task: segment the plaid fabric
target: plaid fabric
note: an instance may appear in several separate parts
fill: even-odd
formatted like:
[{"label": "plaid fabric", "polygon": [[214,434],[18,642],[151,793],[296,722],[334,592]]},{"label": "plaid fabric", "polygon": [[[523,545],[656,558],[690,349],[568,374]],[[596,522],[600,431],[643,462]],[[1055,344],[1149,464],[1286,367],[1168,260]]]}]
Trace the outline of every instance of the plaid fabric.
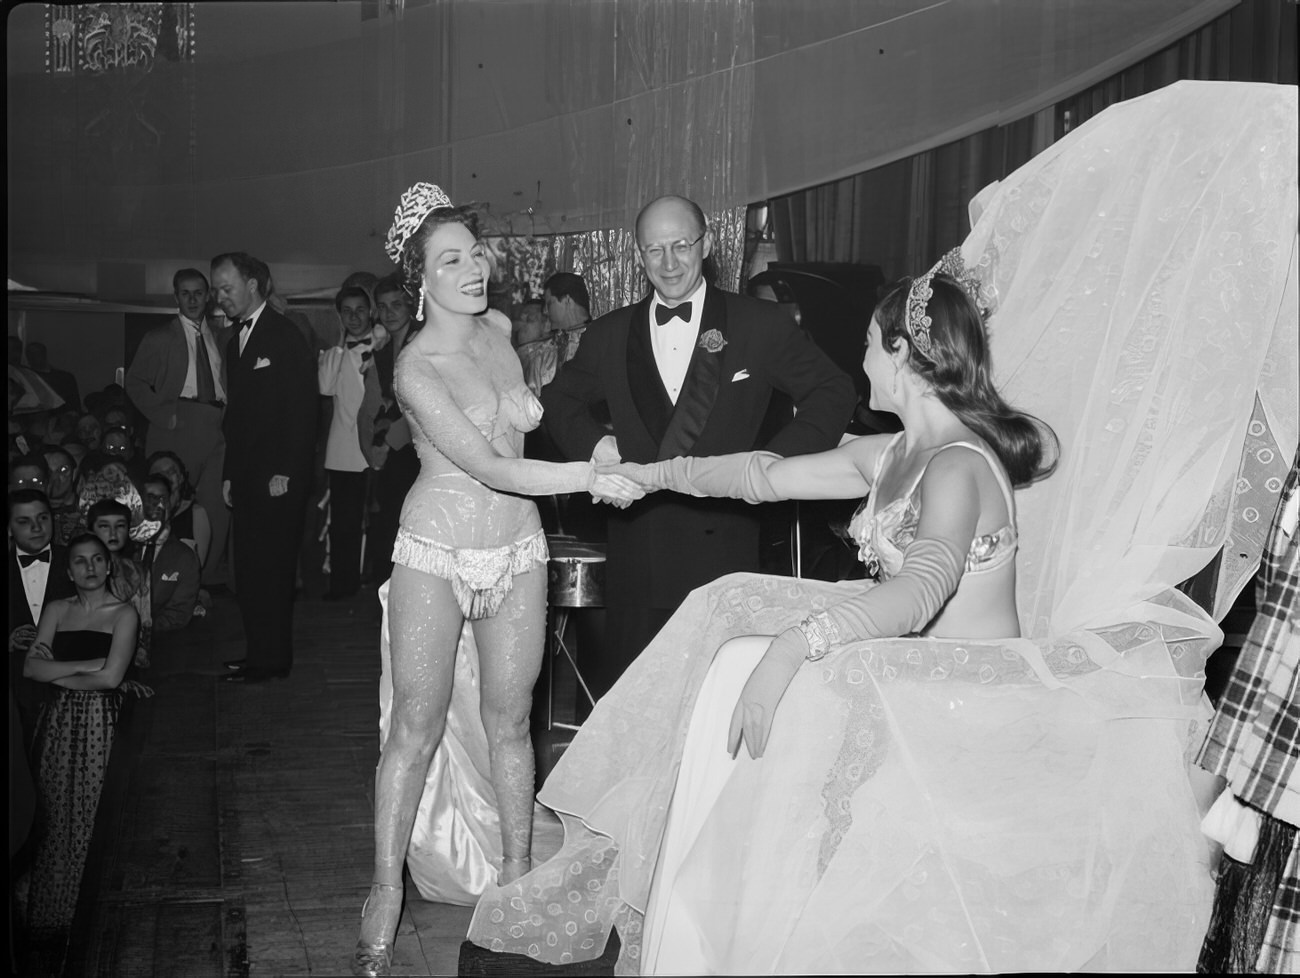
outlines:
[{"label": "plaid fabric", "polygon": [[1300,934],[1300,833],[1295,833],[1290,852],[1276,895],[1259,955],[1255,963],[1255,971],[1267,974],[1300,974],[1300,949],[1297,945]]},{"label": "plaid fabric", "polygon": [[1300,753],[1300,696],[1296,685],[1300,674],[1300,533],[1282,525],[1283,514],[1300,489],[1300,453],[1288,476],[1265,550],[1257,591],[1258,614],[1221,702],[1197,763],[1226,778],[1233,793],[1241,800],[1292,825],[1300,825],[1300,779],[1293,780]]}]

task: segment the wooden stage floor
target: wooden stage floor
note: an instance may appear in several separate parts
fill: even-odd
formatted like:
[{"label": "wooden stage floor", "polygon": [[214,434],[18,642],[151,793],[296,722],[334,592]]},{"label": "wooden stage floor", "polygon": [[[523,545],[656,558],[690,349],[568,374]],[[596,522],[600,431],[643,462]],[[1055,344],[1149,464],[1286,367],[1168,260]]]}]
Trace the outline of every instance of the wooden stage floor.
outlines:
[{"label": "wooden stage floor", "polygon": [[[242,629],[232,596],[219,597],[213,612],[155,655],[147,680],[157,694],[138,705],[120,742],[130,742],[129,761],[106,790],[100,846],[92,853],[81,935],[67,973],[100,976],[258,976],[346,974],[371,876],[373,775],[378,753],[378,605],[372,593],[342,603],[301,600],[296,609],[295,667],[289,680],[246,687],[217,682],[224,660],[242,655]],[[397,936],[395,975],[454,975],[471,909],[422,901],[408,882],[407,907]],[[543,754],[563,747],[543,743]]]}]

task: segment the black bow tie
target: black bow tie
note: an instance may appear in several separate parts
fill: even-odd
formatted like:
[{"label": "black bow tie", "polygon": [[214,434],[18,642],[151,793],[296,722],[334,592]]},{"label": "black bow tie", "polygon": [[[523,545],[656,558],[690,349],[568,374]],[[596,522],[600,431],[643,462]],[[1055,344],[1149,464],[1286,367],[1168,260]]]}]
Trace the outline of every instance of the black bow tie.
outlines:
[{"label": "black bow tie", "polygon": [[247,319],[238,319],[232,320],[230,324],[232,328],[242,331],[245,328],[249,327],[253,324],[253,320],[251,317]]},{"label": "black bow tie", "polygon": [[51,557],[51,551],[47,549],[35,554],[18,553],[18,557],[21,568],[28,568],[33,562],[38,562],[50,563]]},{"label": "black bow tie", "polygon": [[685,323],[689,323],[692,312],[692,303],[688,301],[671,308],[662,304],[656,305],[655,316],[658,325],[663,325],[678,317]]},{"label": "black bow tie", "polygon": [[363,338],[355,340],[346,340],[346,349],[352,349],[363,345],[368,346],[373,342],[372,337],[367,336]]}]

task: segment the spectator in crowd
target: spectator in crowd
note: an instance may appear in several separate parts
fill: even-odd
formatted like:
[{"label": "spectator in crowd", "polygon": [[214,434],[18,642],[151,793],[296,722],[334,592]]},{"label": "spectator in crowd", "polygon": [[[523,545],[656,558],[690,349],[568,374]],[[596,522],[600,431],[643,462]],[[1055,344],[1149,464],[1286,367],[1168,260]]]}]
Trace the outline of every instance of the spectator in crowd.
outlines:
[{"label": "spectator in crowd", "polygon": [[43,451],[49,474],[46,486],[46,493],[49,499],[54,525],[54,538],[56,543],[63,545],[74,535],[80,521],[74,482],[75,466],[73,458],[65,448],[46,446]]},{"label": "spectator in crowd", "polygon": [[87,528],[101,540],[109,551],[111,564],[109,587],[119,600],[129,602],[136,611],[139,623],[136,638],[135,665],[146,669],[150,663],[152,613],[149,576],[137,561],[130,556],[132,511],[142,512],[142,501],[137,490],[131,489],[130,504],[111,497],[100,498],[89,506],[86,515]]},{"label": "spectator in crowd", "polygon": [[9,576],[8,643],[10,688],[15,692],[24,732],[30,743],[41,701],[41,689],[23,678],[23,660],[36,635],[36,627],[46,602],[72,594],[72,583],[60,569],[66,565],[66,550],[53,542],[53,526],[48,499],[37,489],[9,490],[7,496],[9,547]]},{"label": "spectator in crowd", "polygon": [[[83,444],[91,451],[97,450],[100,446],[103,429],[98,417],[92,413],[82,414],[77,423],[75,430],[76,439]],[[91,399],[89,394],[87,400]]]},{"label": "spectator in crowd", "polygon": [[194,492],[182,459],[176,453],[165,451],[152,453],[148,460],[148,475],[162,474],[167,479],[171,488],[169,503],[170,535],[190,547],[203,566],[208,558],[212,537],[211,523],[206,509],[194,499]]},{"label": "spectator in crowd", "polygon": [[589,291],[584,280],[580,275],[570,272],[557,272],[548,279],[544,287],[542,300],[544,312],[552,335],[555,339],[560,364],[567,363],[576,354],[580,340],[591,320]]},{"label": "spectator in crowd", "polygon": [[153,635],[184,629],[191,620],[199,598],[201,565],[194,551],[170,533],[170,502],[172,491],[171,482],[161,473],[144,478],[142,489],[145,518],[161,522],[163,528],[153,539],[140,545],[139,561],[150,578],[150,593]]},{"label": "spectator in crowd", "polygon": [[81,399],[77,380],[72,373],[56,368],[49,363],[46,344],[34,341],[28,343],[26,347],[28,367],[42,377],[46,382],[63,400],[66,406],[79,412]]},{"label": "spectator in crowd", "polygon": [[74,465],[74,478],[75,473],[88,453],[88,450],[85,444],[76,438],[72,437],[64,440],[60,443],[60,447],[71,457]]},{"label": "spectator in crowd", "polygon": [[[210,552],[206,543],[201,555],[206,583],[215,584],[226,580],[225,555],[230,523],[229,514],[220,494],[226,447],[222,426],[226,399],[223,365],[230,331],[215,325],[216,316],[207,313],[211,296],[207,278],[200,270],[186,267],[173,275],[173,290],[178,309],[176,317],[145,335],[126,375],[127,391],[136,407],[150,421],[146,449],[152,459],[160,452],[175,453],[193,488],[193,495],[211,523]],[[180,517],[184,510],[177,509],[172,518]]]},{"label": "spectator in crowd", "polygon": [[107,585],[111,577],[110,556],[101,541],[92,534],[81,534],[69,544],[67,562],[51,571],[69,577],[76,590],[73,596],[49,602],[41,618],[36,638],[24,662],[24,675],[48,687],[52,693],[42,714],[35,737],[34,766],[44,825],[34,856],[27,886],[26,915],[27,930],[35,946],[61,961],[68,942],[124,692],[139,685],[125,682],[136,642],[137,615],[132,606],[118,599]]},{"label": "spectator in crowd", "polygon": [[329,483],[330,586],[325,596],[326,601],[343,600],[356,594],[360,587],[360,565],[366,482],[367,460],[360,447],[357,429],[357,419],[364,395],[364,374],[373,369],[374,341],[369,293],[360,286],[343,286],[335,297],[335,305],[342,327],[340,343],[318,355],[318,386],[321,394],[332,398],[333,408],[325,454],[325,466]]},{"label": "spectator in crowd", "polygon": [[512,321],[512,341],[520,360],[525,382],[535,395],[540,394],[541,389],[554,378],[558,363],[556,340],[549,334],[541,300],[533,299],[526,301],[519,306]]},{"label": "spectator in crowd", "polygon": [[130,431],[124,426],[113,426],[104,431],[101,441],[101,448],[105,453],[121,459],[126,463],[130,464],[134,453]]},{"label": "spectator in crowd", "polygon": [[296,569],[312,472],[318,395],[312,351],[295,325],[269,306],[266,297],[270,274],[266,264],[244,252],[220,254],[212,260],[212,283],[234,333],[226,350],[228,403],[223,425],[227,448],[222,492],[233,511],[234,566],[247,651],[242,660],[231,660],[229,682],[252,683],[288,676],[293,663],[293,606]]},{"label": "spectator in crowd", "polygon": [[388,579],[392,569],[392,553],[402,505],[419,471],[420,463],[410,436],[409,428],[393,393],[393,380],[395,360],[422,324],[413,318],[412,304],[399,275],[395,274],[379,280],[374,289],[380,324],[388,334],[388,342],[375,351],[374,368],[365,372],[363,401],[358,413],[357,431],[360,447],[375,475],[373,482],[374,507],[369,523],[366,551],[370,556],[371,580],[378,584]]},{"label": "spectator in crowd", "polygon": [[49,468],[44,456],[33,452],[16,457],[9,463],[8,480],[8,489],[11,491],[24,488],[46,492],[49,479]]}]

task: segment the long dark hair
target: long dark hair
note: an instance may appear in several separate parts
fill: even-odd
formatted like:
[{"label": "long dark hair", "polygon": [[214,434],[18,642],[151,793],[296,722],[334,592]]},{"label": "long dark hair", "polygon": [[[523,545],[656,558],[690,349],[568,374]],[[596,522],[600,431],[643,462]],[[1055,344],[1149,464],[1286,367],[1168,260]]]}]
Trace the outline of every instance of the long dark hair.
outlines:
[{"label": "long dark hair", "polygon": [[[463,225],[476,239],[480,238],[478,215],[468,204],[460,206],[435,208],[427,215],[419,226],[403,244],[401,255],[401,271],[405,288],[412,303],[412,313],[420,307],[419,296],[422,285],[426,246],[430,237],[442,225],[454,223]],[[412,326],[423,325],[423,321],[415,319],[413,314]]]},{"label": "long dark hair", "polygon": [[990,374],[990,355],[982,316],[968,293],[950,276],[940,273],[931,278],[932,295],[925,309],[931,320],[929,352],[922,352],[913,341],[907,326],[907,301],[911,280],[907,278],[892,288],[874,310],[886,351],[897,351],[900,342],[908,343],[910,368],[929,383],[938,399],[994,450],[1015,486],[1022,486],[1052,474],[1059,458],[1059,443],[1051,427],[1036,417],[1011,407],[993,385]]}]

